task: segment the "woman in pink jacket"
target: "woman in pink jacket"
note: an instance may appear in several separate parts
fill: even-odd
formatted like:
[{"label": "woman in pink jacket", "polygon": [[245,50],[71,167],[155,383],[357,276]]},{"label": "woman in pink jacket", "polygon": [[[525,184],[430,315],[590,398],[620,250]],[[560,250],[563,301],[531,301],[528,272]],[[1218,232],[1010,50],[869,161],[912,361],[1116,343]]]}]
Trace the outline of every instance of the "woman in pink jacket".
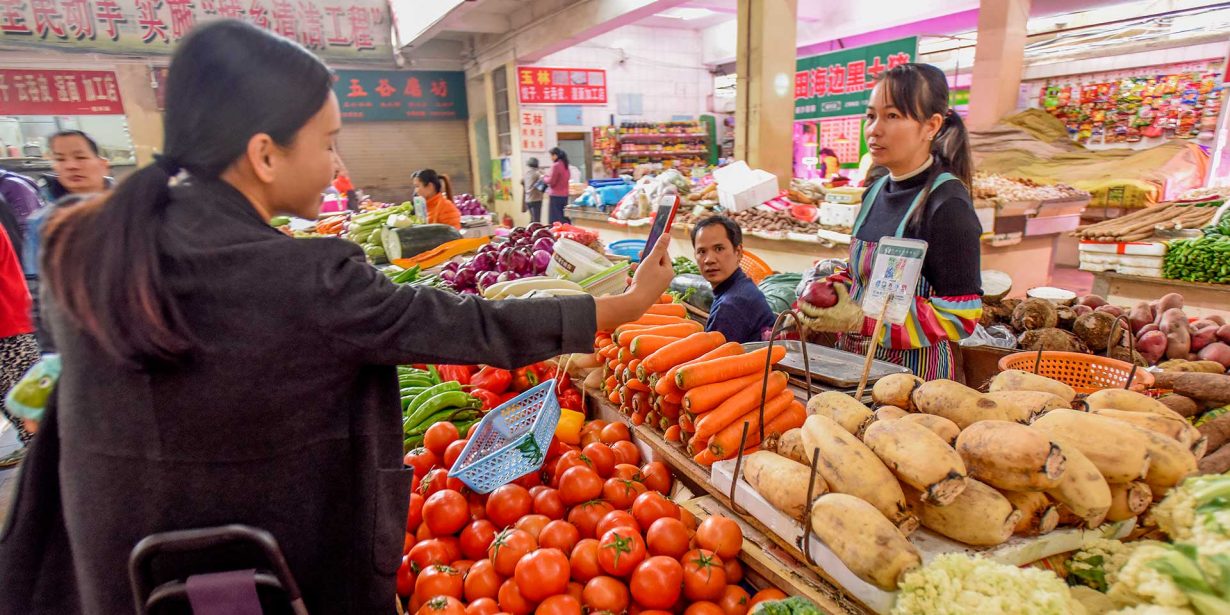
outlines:
[{"label": "woman in pink jacket", "polygon": [[549,153],[554,162],[544,180],[548,187],[547,193],[549,200],[549,214],[548,225],[557,222],[568,223],[572,222],[564,214],[564,209],[567,205],[569,196],[569,186],[570,174],[568,156],[562,149],[557,147],[551,149]]}]

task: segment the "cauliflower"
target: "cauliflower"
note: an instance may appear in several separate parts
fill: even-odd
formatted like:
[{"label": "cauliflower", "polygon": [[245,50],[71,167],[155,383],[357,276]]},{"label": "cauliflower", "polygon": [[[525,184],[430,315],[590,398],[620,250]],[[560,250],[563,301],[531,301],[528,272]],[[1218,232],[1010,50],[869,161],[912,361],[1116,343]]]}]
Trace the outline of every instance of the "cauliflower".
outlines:
[{"label": "cauliflower", "polygon": [[1154,605],[1138,605],[1114,611],[1107,615],[1194,615],[1192,611],[1186,608]]},{"label": "cauliflower", "polygon": [[1082,584],[1104,593],[1115,582],[1121,570],[1135,550],[1145,545],[1163,545],[1157,541],[1141,541],[1129,543],[1108,539],[1097,539],[1073,555],[1068,565],[1068,582],[1073,585]]},{"label": "cauliflower", "polygon": [[893,615],[993,615],[1002,614],[1025,615],[1069,615],[1072,611],[1073,600],[1065,583],[1049,571],[1011,566],[961,554],[951,553],[939,556],[921,568],[907,574],[901,586],[899,595],[892,611]]},{"label": "cauliflower", "polygon": [[1152,517],[1159,527],[1177,542],[1188,542],[1199,546],[1202,555],[1230,554],[1230,474],[1191,477],[1169,493],[1152,511]]},{"label": "cauliflower", "polygon": [[1190,604],[1188,597],[1174,582],[1171,578],[1155,569],[1151,564],[1156,560],[1160,560],[1169,554],[1170,548],[1163,544],[1149,544],[1135,549],[1120,571],[1114,583],[1110,584],[1108,595],[1118,604],[1125,606],[1150,604],[1166,606],[1185,606]]},{"label": "cauliflower", "polygon": [[1134,551],[1107,594],[1118,604],[1127,606],[1148,604],[1177,607],[1190,606],[1193,611],[1201,615],[1225,615],[1230,613],[1230,556],[1220,554],[1207,557],[1198,556],[1196,547],[1184,544],[1158,546],[1148,545]]}]

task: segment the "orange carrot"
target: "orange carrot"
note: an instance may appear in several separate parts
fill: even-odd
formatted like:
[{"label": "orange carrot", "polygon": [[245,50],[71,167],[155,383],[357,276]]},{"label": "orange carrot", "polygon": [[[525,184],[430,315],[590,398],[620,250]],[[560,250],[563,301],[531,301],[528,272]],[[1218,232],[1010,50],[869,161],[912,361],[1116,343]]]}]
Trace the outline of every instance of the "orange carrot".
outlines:
[{"label": "orange carrot", "polygon": [[646,357],[644,363],[647,371],[664,372],[677,365],[696,359],[717,348],[725,342],[724,335],[718,332],[699,332],[673,342]]},{"label": "orange carrot", "polygon": [[628,323],[618,327],[613,331],[611,336],[613,342],[617,341],[618,337],[621,333],[655,327],[660,325],[638,324]]},{"label": "orange carrot", "polygon": [[[747,413],[754,409],[758,410],[758,406],[761,401],[761,392],[762,386],[754,385],[745,388],[729,398],[716,408],[700,417],[696,423],[698,437],[707,438],[717,433]],[[785,374],[781,372],[773,372],[769,377],[764,399],[771,400],[786,390],[788,380]]]},{"label": "orange carrot", "polygon": [[631,421],[632,425],[637,426],[642,425],[645,421],[645,413],[635,412],[631,416]]},{"label": "orange carrot", "polygon": [[703,330],[703,325],[690,321],[623,332],[616,336],[616,340],[621,347],[629,347],[634,340],[641,335],[654,335],[681,338]]},{"label": "orange carrot", "polygon": [[[746,446],[761,442],[760,431],[759,406],[739,417],[715,434],[709,441],[708,446],[718,459],[724,459],[733,457],[738,454],[738,449],[744,423],[749,424]],[[787,410],[795,399],[792,392],[784,390],[768,400],[765,406],[765,423],[767,427],[771,420]]]},{"label": "orange carrot", "polygon": [[627,364],[634,358],[631,354],[628,348],[621,346],[618,352],[618,358],[620,363]]},{"label": "orange carrot", "polygon": [[[768,351],[767,347],[743,355],[721,358],[682,367],[676,374],[676,384],[679,388],[687,390],[708,384],[719,382],[763,371]],[[771,363],[776,364],[785,357],[786,351],[783,346],[774,346]]]},{"label": "orange carrot", "polygon": [[609,391],[615,389],[618,383],[618,379],[613,375],[611,375],[604,380],[605,390]]},{"label": "orange carrot", "polygon": [[661,431],[662,429],[660,422],[662,417],[654,410],[650,409],[646,414],[645,421],[650,427],[657,431]]},{"label": "orange carrot", "polygon": [[657,302],[659,304],[668,304],[674,302],[674,298],[669,294],[661,294]]},{"label": "orange carrot", "polygon": [[599,355],[607,359],[616,358],[619,348],[618,344],[611,343],[602,347],[599,352]]},{"label": "orange carrot", "polygon": [[681,317],[648,313],[630,324],[641,324],[658,325],[677,324],[681,322],[695,322]]},{"label": "orange carrot", "polygon": [[608,400],[613,404],[620,404],[621,400],[620,390],[616,387],[611,387],[608,396]]},{"label": "orange carrot", "polygon": [[618,358],[616,357],[608,360],[606,363],[607,368],[614,371],[619,364]]},{"label": "orange carrot", "polygon": [[634,376],[637,369],[641,362],[641,359],[635,358],[628,362],[627,368],[632,374]]},{"label": "orange carrot", "polygon": [[678,424],[670,427],[665,430],[665,439],[670,442],[681,442],[681,433]]},{"label": "orange carrot", "polygon": [[716,408],[723,402],[742,390],[753,385],[758,385],[764,378],[759,372],[738,378],[706,385],[689,390],[681,397],[683,407],[693,414],[700,415]]},{"label": "orange carrot", "polygon": [[639,380],[635,378],[630,378],[626,383],[628,387],[634,391],[639,392],[647,392],[651,390]]},{"label": "orange carrot", "polygon": [[675,385],[675,376],[680,368],[684,366],[729,356],[736,356],[744,353],[742,346],[737,342],[728,342],[696,359],[671,367],[660,380],[667,382],[659,387],[655,387],[661,394],[674,393],[682,394],[682,390]]},{"label": "orange carrot", "polygon": [[633,356],[643,360],[658,351],[669,345],[678,341],[682,341],[682,338],[671,336],[652,335],[648,334],[643,334],[636,337],[630,345],[630,349]]},{"label": "orange carrot", "polygon": [[678,418],[678,423],[682,431],[690,435],[695,432],[694,423],[691,417],[686,412],[682,412]]},{"label": "orange carrot", "polygon": [[694,451],[699,451],[707,448],[707,439],[698,437],[693,433],[687,443],[690,449]]},{"label": "orange carrot", "polygon": [[682,318],[686,318],[687,314],[686,308],[681,304],[669,303],[671,304],[656,304],[647,309],[646,314],[656,315],[671,316]]},{"label": "orange carrot", "polygon": [[661,414],[666,418],[674,420],[678,419],[681,409],[678,404],[674,404],[664,400],[659,402],[658,407]]},{"label": "orange carrot", "polygon": [[676,394],[672,393],[663,396],[663,399],[668,403],[678,406],[682,406],[682,397]]},{"label": "orange carrot", "polygon": [[610,334],[600,333],[595,336],[594,349],[597,350],[602,348],[612,343]]},{"label": "orange carrot", "polygon": [[693,457],[694,461],[703,466],[710,466],[718,460],[707,447],[698,453]]}]

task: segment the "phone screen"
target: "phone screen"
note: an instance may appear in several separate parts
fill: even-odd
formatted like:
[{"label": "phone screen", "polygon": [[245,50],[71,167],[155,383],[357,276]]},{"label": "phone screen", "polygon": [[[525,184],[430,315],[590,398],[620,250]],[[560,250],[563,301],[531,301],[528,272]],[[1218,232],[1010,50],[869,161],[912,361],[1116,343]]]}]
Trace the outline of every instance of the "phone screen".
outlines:
[{"label": "phone screen", "polygon": [[670,231],[680,202],[677,194],[667,194],[659,197],[653,223],[644,249],[641,254],[642,261],[653,248],[661,235]]}]

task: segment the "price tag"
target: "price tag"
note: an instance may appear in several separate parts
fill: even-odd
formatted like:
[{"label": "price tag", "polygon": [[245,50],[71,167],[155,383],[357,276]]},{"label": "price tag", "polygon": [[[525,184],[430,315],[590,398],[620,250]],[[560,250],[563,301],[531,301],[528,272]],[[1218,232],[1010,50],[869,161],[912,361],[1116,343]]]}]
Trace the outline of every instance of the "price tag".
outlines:
[{"label": "price tag", "polygon": [[862,309],[868,317],[876,318],[882,312],[887,300],[888,306],[884,322],[899,325],[906,321],[914,301],[915,291],[921,273],[928,244],[920,240],[883,237],[878,245],[873,263],[872,274],[863,301]]}]

